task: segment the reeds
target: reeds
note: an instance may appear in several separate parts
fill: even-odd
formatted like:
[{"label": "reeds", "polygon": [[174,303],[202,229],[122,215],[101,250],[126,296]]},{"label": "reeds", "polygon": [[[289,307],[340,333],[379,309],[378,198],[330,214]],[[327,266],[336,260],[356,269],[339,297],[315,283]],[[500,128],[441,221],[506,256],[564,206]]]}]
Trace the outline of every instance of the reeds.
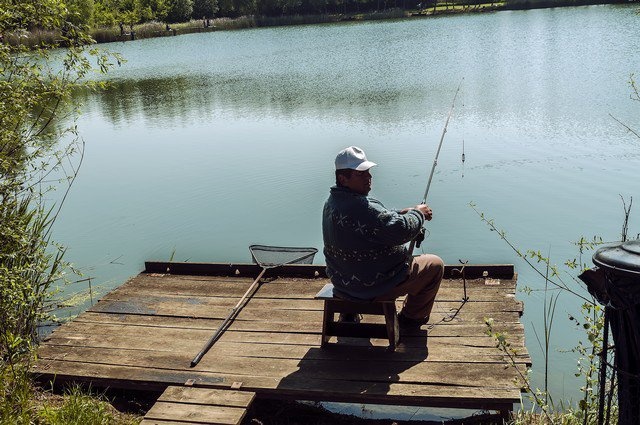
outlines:
[{"label": "reeds", "polygon": [[34,29],[28,32],[24,31],[12,32],[8,32],[4,34],[4,42],[12,46],[17,46],[21,45],[26,47],[32,49],[42,46],[51,46],[59,44],[61,40],[61,34],[59,31],[55,31],[39,29]]}]

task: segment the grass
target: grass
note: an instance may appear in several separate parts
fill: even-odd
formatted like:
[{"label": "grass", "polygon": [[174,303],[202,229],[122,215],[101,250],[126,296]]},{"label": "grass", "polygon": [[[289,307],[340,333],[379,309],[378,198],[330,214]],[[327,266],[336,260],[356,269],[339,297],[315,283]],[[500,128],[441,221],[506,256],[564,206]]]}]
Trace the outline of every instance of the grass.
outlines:
[{"label": "grass", "polygon": [[15,425],[26,424],[59,425],[84,425],[88,424],[103,425],[132,425],[137,424],[143,419],[141,415],[134,413],[123,413],[114,408],[104,394],[89,390],[85,390],[78,386],[73,386],[65,390],[63,394],[56,394],[52,391],[43,389],[34,385],[28,372],[28,366],[24,364],[15,364],[11,367],[3,363],[0,367],[0,424]]},{"label": "grass", "polygon": [[39,408],[37,415],[40,420],[44,423],[53,425],[58,424],[80,425],[89,424],[119,425],[138,424],[141,418],[135,415],[121,413],[114,409],[112,405],[104,399],[104,395],[83,391],[79,386],[73,386],[62,396],[56,396],[47,392],[43,392],[45,402]]}]

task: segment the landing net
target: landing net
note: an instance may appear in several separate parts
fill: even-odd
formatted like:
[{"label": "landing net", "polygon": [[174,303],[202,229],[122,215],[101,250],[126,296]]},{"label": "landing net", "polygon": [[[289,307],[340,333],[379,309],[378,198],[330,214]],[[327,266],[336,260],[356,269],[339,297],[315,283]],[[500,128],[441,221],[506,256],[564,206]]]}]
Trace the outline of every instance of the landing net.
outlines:
[{"label": "landing net", "polygon": [[287,247],[260,245],[251,245],[249,249],[251,253],[253,262],[264,268],[269,268],[289,264],[312,264],[314,257],[318,250],[312,247]]}]

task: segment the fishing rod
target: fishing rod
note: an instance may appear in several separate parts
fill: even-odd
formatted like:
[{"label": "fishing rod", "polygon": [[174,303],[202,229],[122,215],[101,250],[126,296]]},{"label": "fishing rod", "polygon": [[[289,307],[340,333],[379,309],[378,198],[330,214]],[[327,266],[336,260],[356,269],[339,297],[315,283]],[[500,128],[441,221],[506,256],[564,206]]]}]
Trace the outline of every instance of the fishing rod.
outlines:
[{"label": "fishing rod", "polygon": [[[441,136],[437,150],[430,173],[424,196],[420,204],[426,204],[428,194],[432,181],[433,177],[438,161],[438,159],[450,119],[452,115],[457,97],[462,85],[464,78],[462,78],[454,96]],[[413,240],[412,239],[409,249],[409,253],[412,254],[415,246],[420,247],[420,244],[424,238],[424,230],[422,230],[419,236]],[[464,155],[463,160],[464,162]]]}]

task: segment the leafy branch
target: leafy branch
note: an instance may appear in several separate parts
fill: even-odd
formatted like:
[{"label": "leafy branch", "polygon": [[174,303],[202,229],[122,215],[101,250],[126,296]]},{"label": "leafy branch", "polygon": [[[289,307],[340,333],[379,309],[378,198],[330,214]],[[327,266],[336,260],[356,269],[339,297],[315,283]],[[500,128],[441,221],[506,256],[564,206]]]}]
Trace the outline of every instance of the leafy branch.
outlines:
[{"label": "leafy branch", "polygon": [[[541,277],[557,288],[568,292],[572,294],[586,302],[591,302],[591,299],[587,298],[582,294],[576,291],[563,281],[557,266],[551,264],[549,258],[544,257],[540,251],[528,250],[524,253],[513,244],[507,237],[506,232],[497,228],[493,219],[488,218],[476,208],[476,204],[472,202],[468,204],[476,213],[480,218],[484,222],[489,226],[490,230],[496,232],[503,241],[515,252],[518,257],[522,259]],[[537,265],[531,260],[545,264],[546,270],[540,270]],[[574,262],[564,263],[570,267],[576,263]],[[575,277],[570,276],[573,281],[578,282]],[[581,243],[586,246],[586,241]]]},{"label": "leafy branch", "polygon": [[505,332],[498,332],[494,330],[494,319],[485,317],[484,320],[487,329],[485,333],[496,341],[496,347],[508,357],[508,365],[514,369],[518,375],[525,389],[534,399],[535,404],[541,409],[543,413],[550,423],[554,423],[548,411],[549,407],[545,400],[547,396],[546,392],[542,392],[538,390],[534,390],[531,386],[528,374],[531,370],[527,368],[527,373],[523,372],[516,362],[518,353],[511,345],[508,339],[508,334]]}]

